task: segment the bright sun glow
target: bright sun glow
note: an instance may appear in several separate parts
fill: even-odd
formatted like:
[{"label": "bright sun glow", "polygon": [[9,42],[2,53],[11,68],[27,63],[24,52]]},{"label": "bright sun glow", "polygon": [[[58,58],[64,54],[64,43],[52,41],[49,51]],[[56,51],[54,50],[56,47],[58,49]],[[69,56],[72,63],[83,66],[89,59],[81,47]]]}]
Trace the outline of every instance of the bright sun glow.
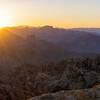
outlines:
[{"label": "bright sun glow", "polygon": [[0,10],[0,27],[2,28],[3,27],[12,26],[12,20],[11,16],[7,13],[2,11],[2,13]]}]

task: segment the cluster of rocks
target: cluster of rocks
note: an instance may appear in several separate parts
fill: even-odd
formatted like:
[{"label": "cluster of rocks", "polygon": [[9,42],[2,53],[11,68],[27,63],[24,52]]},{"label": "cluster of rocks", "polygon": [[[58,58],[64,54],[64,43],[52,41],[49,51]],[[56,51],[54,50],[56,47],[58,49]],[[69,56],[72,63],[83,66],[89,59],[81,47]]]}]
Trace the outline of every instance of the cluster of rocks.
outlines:
[{"label": "cluster of rocks", "polygon": [[38,66],[34,65],[23,65],[15,68],[11,73],[7,74],[4,78],[2,77],[0,77],[0,100],[28,100],[29,98],[33,98],[29,100],[100,100],[99,96],[100,92],[100,85],[96,85],[99,84],[100,84],[100,63],[99,59],[94,60],[84,59],[82,60],[65,60],[58,63],[53,63],[45,65]]},{"label": "cluster of rocks", "polygon": [[29,99],[27,100],[100,100],[100,85],[97,85],[97,86],[90,89],[76,90],[62,91],[54,93],[50,93],[39,96]]}]

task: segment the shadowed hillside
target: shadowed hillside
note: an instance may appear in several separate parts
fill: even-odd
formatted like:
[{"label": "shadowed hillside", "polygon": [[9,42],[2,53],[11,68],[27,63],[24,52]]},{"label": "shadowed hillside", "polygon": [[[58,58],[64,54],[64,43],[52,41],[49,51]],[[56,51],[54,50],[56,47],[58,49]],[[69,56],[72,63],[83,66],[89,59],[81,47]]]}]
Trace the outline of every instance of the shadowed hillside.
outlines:
[{"label": "shadowed hillside", "polygon": [[6,68],[6,70],[8,65],[9,68],[8,69],[12,68],[10,67],[15,67],[22,64],[37,64],[46,62],[50,61],[54,61],[62,59],[67,56],[65,55],[67,54],[63,48],[62,50],[62,48],[51,43],[49,43],[43,40],[39,40],[34,37],[35,36],[25,38],[21,37],[20,36],[9,31],[7,30],[3,30],[5,31],[0,31],[1,36],[0,37],[0,65],[3,68],[7,67]]},{"label": "shadowed hillside", "polygon": [[7,31],[8,30],[23,37],[28,37],[26,36],[32,37],[30,36],[35,35],[35,37],[39,40],[44,40],[49,42],[50,43],[57,45],[62,48],[63,48],[69,52],[73,52],[73,54],[78,53],[84,54],[91,53],[91,54],[94,53],[96,54],[97,52],[97,54],[100,53],[100,48],[99,44],[100,40],[100,35],[96,34],[96,32],[92,31],[94,32],[89,31],[88,33],[88,31],[84,31],[84,28],[82,32],[81,28],[80,30],[76,29],[65,29],[55,28],[51,26],[45,26],[43,27],[13,27],[9,29],[8,27]]}]

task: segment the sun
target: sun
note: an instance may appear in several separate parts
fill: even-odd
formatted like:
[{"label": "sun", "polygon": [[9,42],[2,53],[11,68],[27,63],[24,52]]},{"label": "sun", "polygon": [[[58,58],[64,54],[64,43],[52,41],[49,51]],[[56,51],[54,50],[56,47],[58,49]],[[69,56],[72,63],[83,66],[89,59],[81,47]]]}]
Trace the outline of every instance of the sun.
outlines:
[{"label": "sun", "polygon": [[12,18],[9,13],[5,12],[1,11],[3,12],[0,12],[0,28],[5,27],[12,26]]}]

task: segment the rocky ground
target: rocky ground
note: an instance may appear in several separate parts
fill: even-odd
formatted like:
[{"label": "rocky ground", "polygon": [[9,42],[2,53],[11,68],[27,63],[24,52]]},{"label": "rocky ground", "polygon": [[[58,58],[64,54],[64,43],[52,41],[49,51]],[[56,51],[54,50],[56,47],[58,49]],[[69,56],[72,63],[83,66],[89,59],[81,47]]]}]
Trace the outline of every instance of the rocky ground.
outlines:
[{"label": "rocky ground", "polygon": [[100,100],[100,85],[98,85],[90,89],[72,90],[67,91],[66,89],[66,91],[62,91],[54,93],[50,93],[39,96],[29,99],[30,100]]},{"label": "rocky ground", "polygon": [[53,63],[41,65],[40,66],[32,65],[24,65],[17,67],[9,73],[3,74],[5,75],[4,77],[0,71],[0,100],[100,100],[100,58],[98,57],[99,58],[91,59],[87,58],[77,59],[67,59],[57,63]]}]

